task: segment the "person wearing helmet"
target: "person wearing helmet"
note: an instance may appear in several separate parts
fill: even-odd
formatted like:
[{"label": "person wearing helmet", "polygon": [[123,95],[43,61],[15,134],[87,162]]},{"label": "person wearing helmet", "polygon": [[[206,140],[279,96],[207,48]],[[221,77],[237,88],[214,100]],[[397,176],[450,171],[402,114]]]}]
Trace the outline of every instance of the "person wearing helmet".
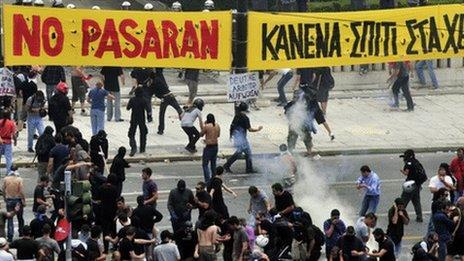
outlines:
[{"label": "person wearing helmet", "polygon": [[60,8],[64,8],[65,7],[62,0],[54,0],[52,4],[52,7]]},{"label": "person wearing helmet", "polygon": [[181,126],[185,133],[187,134],[189,142],[185,148],[185,149],[191,153],[196,153],[196,143],[200,137],[200,133],[194,125],[197,118],[199,119],[200,130],[202,130],[204,126],[203,124],[201,112],[204,106],[204,102],[202,99],[198,98],[194,100],[194,101],[191,107],[188,107],[185,111],[181,116]]},{"label": "person wearing helmet", "polygon": [[210,0],[206,0],[204,3],[204,10],[206,10],[213,11],[215,8],[214,1]]},{"label": "person wearing helmet", "polygon": [[182,6],[180,2],[176,1],[175,3],[174,1],[171,7],[171,9],[175,12],[181,12],[182,10]]},{"label": "person wearing helmet", "polygon": [[405,164],[401,172],[402,174],[406,176],[406,181],[414,181],[413,189],[410,191],[403,190],[401,197],[404,201],[406,207],[411,200],[416,214],[416,222],[423,222],[422,211],[420,196],[420,192],[422,188],[422,184],[427,180],[425,170],[420,162],[415,158],[415,154],[412,149],[408,149],[400,156],[403,160]]},{"label": "person wearing helmet", "polygon": [[16,0],[14,4],[13,2],[13,5],[22,5],[23,4],[23,0]]},{"label": "person wearing helmet", "polygon": [[146,3],[144,6],[144,10],[147,11],[153,11],[154,7],[153,4],[149,3]]},{"label": "person wearing helmet", "polygon": [[44,4],[43,0],[35,0],[34,2],[34,6],[41,7],[45,6],[44,5]]},{"label": "person wearing helmet", "polygon": [[233,163],[243,154],[245,154],[246,166],[246,173],[256,173],[252,165],[252,155],[251,148],[248,141],[247,136],[247,132],[259,132],[264,128],[261,126],[256,127],[258,128],[251,127],[250,120],[246,114],[248,108],[248,104],[244,102],[241,102],[238,107],[238,111],[235,116],[231,124],[230,129],[230,136],[233,140],[234,146],[236,149],[235,153],[231,156],[223,166],[227,173],[231,173],[232,172],[230,168]]},{"label": "person wearing helmet", "polygon": [[71,3],[67,5],[66,8],[69,9],[76,9],[76,6],[73,4]]},{"label": "person wearing helmet", "polygon": [[131,4],[130,2],[126,1],[124,1],[121,5],[121,9],[124,10],[130,10]]},{"label": "person wearing helmet", "polygon": [[67,95],[69,88],[65,82],[61,82],[57,85],[55,94],[50,98],[49,105],[49,115],[55,126],[55,130],[57,133],[64,127],[68,125],[72,124],[73,120],[72,115],[73,114],[72,107]]},{"label": "person wearing helmet", "polygon": [[381,181],[377,174],[373,171],[371,171],[370,167],[366,165],[363,165],[360,170],[361,174],[358,178],[356,184],[356,189],[364,191],[364,196],[362,202],[361,208],[358,216],[363,216],[367,213],[376,213],[379,202],[381,190],[380,192],[380,185]]},{"label": "person wearing helmet", "polygon": [[24,5],[22,6],[32,6],[33,5],[32,0],[23,0],[22,4]]},{"label": "person wearing helmet", "polygon": [[95,5],[94,7],[93,5],[91,9],[94,10],[101,10],[101,8],[99,6]]}]

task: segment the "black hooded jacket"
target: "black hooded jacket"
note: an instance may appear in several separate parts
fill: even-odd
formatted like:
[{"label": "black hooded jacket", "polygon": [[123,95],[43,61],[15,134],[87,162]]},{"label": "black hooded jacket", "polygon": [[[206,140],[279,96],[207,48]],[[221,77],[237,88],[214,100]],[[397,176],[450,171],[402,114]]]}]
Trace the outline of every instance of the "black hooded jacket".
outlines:
[{"label": "black hooded jacket", "polygon": [[50,150],[55,146],[55,141],[53,135],[53,128],[49,126],[47,126],[44,131],[44,132],[38,139],[36,144],[35,149],[37,156],[38,162],[48,162]]}]

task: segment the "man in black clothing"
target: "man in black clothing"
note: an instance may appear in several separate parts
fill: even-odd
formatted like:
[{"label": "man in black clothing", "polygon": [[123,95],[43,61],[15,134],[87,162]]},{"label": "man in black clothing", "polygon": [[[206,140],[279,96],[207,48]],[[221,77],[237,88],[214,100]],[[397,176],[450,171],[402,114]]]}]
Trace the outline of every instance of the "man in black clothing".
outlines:
[{"label": "man in black clothing", "polygon": [[272,191],[274,195],[275,201],[275,211],[277,211],[279,215],[287,217],[292,213],[295,208],[295,204],[292,196],[288,191],[284,191],[282,186],[280,183],[276,183],[272,185]]},{"label": "man in black clothing", "polygon": [[137,218],[139,222],[139,227],[147,234],[152,236],[154,225],[162,220],[163,216],[160,212],[156,210],[153,206],[144,204],[144,197],[141,195],[137,197],[137,202],[138,206],[134,210],[132,213],[132,217],[136,217]]},{"label": "man in black clothing", "polygon": [[348,226],[345,234],[340,238],[338,242],[338,246],[340,250],[342,256],[345,261],[360,261],[365,259],[365,247],[363,242],[355,235],[355,231],[353,226]]},{"label": "man in black clothing", "polygon": [[110,168],[110,173],[114,174],[118,177],[118,181],[117,185],[119,196],[121,195],[123,187],[123,183],[126,179],[125,174],[125,169],[130,167],[129,163],[124,159],[124,158],[126,154],[126,148],[124,147],[120,147],[117,154],[113,159],[112,164]]},{"label": "man in black clothing", "polygon": [[36,217],[30,222],[31,236],[35,239],[41,237],[43,234],[42,230],[45,224],[49,225],[51,230],[51,234],[54,234],[55,229],[54,227],[54,223],[46,214],[46,207],[42,205],[38,207]]},{"label": "man in black clothing", "polygon": [[401,197],[403,200],[406,209],[409,202],[412,201],[416,215],[416,222],[423,222],[422,211],[420,197],[420,192],[422,188],[422,184],[426,181],[425,171],[421,163],[415,158],[415,154],[412,149],[408,149],[400,156],[403,160],[405,164],[403,170],[400,171],[406,176],[406,181],[415,180],[414,189],[410,192],[403,191]]},{"label": "man in black clothing", "polygon": [[386,236],[384,232],[381,228],[376,228],[373,232],[374,237],[377,242],[379,247],[378,251],[375,251],[369,254],[369,256],[375,258],[379,258],[379,261],[394,261],[396,260],[394,248],[394,244],[391,239]]},{"label": "man in black clothing", "polygon": [[49,155],[51,150],[55,145],[55,141],[53,135],[53,128],[49,126],[47,126],[44,131],[44,133],[40,136],[39,137],[35,146],[35,150],[37,157],[37,163],[38,177],[40,180],[40,177],[46,175],[49,158]]},{"label": "man in black clothing", "polygon": [[100,72],[104,77],[104,88],[108,91],[115,97],[114,101],[109,99],[107,109],[107,120],[111,122],[113,115],[113,109],[114,111],[115,121],[118,122],[124,121],[121,118],[120,102],[121,98],[119,80],[120,77],[123,85],[125,84],[125,80],[123,71],[121,67],[102,67],[101,72]]},{"label": "man in black clothing", "polygon": [[46,201],[45,190],[49,184],[49,180],[48,176],[41,176],[40,181],[36,187],[34,191],[34,201],[32,210],[34,213],[38,211],[38,207],[42,205],[47,206],[52,206]]},{"label": "man in black clothing", "polygon": [[194,195],[190,189],[186,188],[186,184],[184,180],[179,180],[177,184],[177,188],[170,191],[168,202],[168,210],[171,216],[171,220],[173,231],[177,231],[183,223],[191,220],[191,211],[195,203],[194,200]]},{"label": "man in black clothing", "polygon": [[402,198],[396,198],[393,206],[392,206],[388,212],[388,224],[387,233],[388,237],[392,240],[395,245],[395,255],[398,257],[401,252],[401,244],[402,238],[404,234],[404,225],[409,225],[409,217],[404,205]]},{"label": "man in black clothing", "polygon": [[257,172],[253,169],[252,162],[251,148],[248,141],[247,136],[247,131],[252,132],[256,132],[260,131],[264,128],[261,125],[256,128],[251,127],[250,121],[246,113],[248,109],[248,105],[242,101],[239,106],[238,111],[233,120],[230,127],[230,136],[233,140],[236,151],[227,161],[223,166],[225,171],[229,173],[232,172],[230,168],[233,163],[243,154],[245,154],[246,166],[246,173],[254,173]]},{"label": "man in black clothing", "polygon": [[[107,179],[107,182],[101,186],[100,185],[99,192],[99,196],[101,203],[101,220],[100,220],[104,236],[108,236],[114,233],[115,230],[114,225],[114,219],[116,214],[117,206],[117,201],[116,203],[118,193],[117,188],[113,185],[117,182],[117,178],[114,174],[110,174]],[[108,243],[109,242],[105,241],[105,254],[108,250]]]},{"label": "man in black clothing", "polygon": [[43,251],[39,249],[39,243],[31,238],[31,229],[30,227],[26,225],[23,229],[23,237],[14,241],[10,244],[10,248],[16,249],[17,250],[17,254],[16,256],[18,260],[33,260],[37,259],[40,255],[44,255]]},{"label": "man in black clothing", "polygon": [[90,237],[86,242],[90,260],[93,261],[101,261],[106,260],[106,255],[100,251],[100,246],[99,248],[98,240],[100,239],[102,232],[101,228],[98,226],[92,226],[91,231]]},{"label": "man in black clothing", "polygon": [[62,128],[67,125],[72,124],[72,113],[73,113],[71,104],[67,96],[68,90],[69,89],[66,83],[62,82],[56,86],[56,91],[54,95],[50,98],[49,103],[49,117],[53,122],[55,126],[56,133],[60,132]]},{"label": "man in black clothing", "polygon": [[[134,79],[134,84],[133,88],[134,92],[137,88],[142,88],[142,98],[143,96],[145,102],[148,106],[147,115],[148,122],[151,122],[153,120],[152,115],[152,110],[151,99],[154,93],[149,84],[150,80],[150,76],[153,72],[154,71],[150,68],[136,68],[131,72],[130,76]],[[161,73],[162,75],[162,70]]]},{"label": "man in black clothing", "polygon": [[166,82],[162,74],[162,70],[156,68],[156,72],[151,71],[150,76],[150,88],[153,92],[155,96],[161,100],[159,115],[159,119],[158,132],[159,135],[163,135],[165,127],[165,113],[168,106],[172,107],[176,110],[178,114],[180,119],[182,112],[182,110],[177,101],[174,95],[170,92],[169,87]]},{"label": "man in black clothing", "polygon": [[132,110],[131,113],[130,125],[128,135],[131,148],[131,152],[130,152],[129,156],[134,156],[137,150],[137,147],[135,139],[135,134],[137,126],[139,127],[140,135],[140,152],[143,153],[145,152],[146,142],[146,138],[148,131],[145,121],[145,112],[148,113],[151,106],[148,106],[143,96],[143,90],[138,87],[135,91],[135,96],[130,99],[127,105],[127,110]]},{"label": "man in black clothing", "polygon": [[66,77],[64,69],[62,66],[46,66],[43,71],[41,77],[42,82],[45,83],[46,87],[46,93],[47,101],[49,102],[53,94],[56,90],[56,88],[59,82],[66,82]]},{"label": "man in black clothing", "polygon": [[101,186],[107,182],[107,179],[98,168],[94,166],[90,170],[89,183],[90,181],[91,187],[91,195],[92,209],[95,219],[95,224],[100,225],[101,225],[101,200],[100,195],[101,197],[99,190]]},{"label": "man in black clothing", "polygon": [[104,171],[105,169],[105,162],[108,157],[108,147],[109,147],[106,133],[104,130],[100,130],[96,135],[92,136],[92,137],[90,141],[90,154],[91,162],[97,166],[99,170]]},{"label": "man in black clothing", "polygon": [[198,220],[201,221],[205,212],[211,209],[212,202],[212,198],[210,194],[206,191],[206,183],[202,182],[198,182],[195,188],[196,189],[195,200],[196,206],[198,209],[199,215]]}]

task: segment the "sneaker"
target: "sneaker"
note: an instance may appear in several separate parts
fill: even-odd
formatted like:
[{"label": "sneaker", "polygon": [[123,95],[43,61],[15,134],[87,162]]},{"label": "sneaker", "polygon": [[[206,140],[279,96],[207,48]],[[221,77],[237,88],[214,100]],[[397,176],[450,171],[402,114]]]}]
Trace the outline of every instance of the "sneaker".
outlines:
[{"label": "sneaker", "polygon": [[32,148],[28,148],[28,152],[30,153],[34,153],[34,150]]},{"label": "sneaker", "polygon": [[330,134],[330,141],[333,141],[335,138],[336,137],[332,134]]},{"label": "sneaker", "polygon": [[150,115],[148,118],[147,116],[147,120],[149,123],[153,121],[153,119]]},{"label": "sneaker", "polygon": [[115,121],[117,122],[124,122],[124,119],[119,119],[117,120]]},{"label": "sneaker", "polygon": [[136,148],[132,149],[131,150],[131,151],[129,155],[131,157],[133,157],[136,153]]},{"label": "sneaker", "polygon": [[423,222],[423,219],[419,217],[417,219],[416,217],[416,222],[421,223]]},{"label": "sneaker", "polygon": [[162,131],[158,131],[157,134],[159,135],[163,135],[165,133]]},{"label": "sneaker", "polygon": [[141,153],[145,153],[146,150],[141,148],[139,152]]},{"label": "sneaker", "polygon": [[246,173],[249,174],[254,174],[258,173],[256,170],[252,169],[251,170],[247,170]]}]

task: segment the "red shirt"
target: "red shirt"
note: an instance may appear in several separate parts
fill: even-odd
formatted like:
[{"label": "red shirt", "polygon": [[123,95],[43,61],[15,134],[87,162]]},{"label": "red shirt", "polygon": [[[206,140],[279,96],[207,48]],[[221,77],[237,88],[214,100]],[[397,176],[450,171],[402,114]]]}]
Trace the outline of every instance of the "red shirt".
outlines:
[{"label": "red shirt", "polygon": [[464,190],[464,160],[459,159],[457,156],[453,158],[450,164],[450,170],[453,174],[457,181],[457,189],[460,193],[461,192]]},{"label": "red shirt", "polygon": [[3,141],[4,144],[11,144],[13,135],[16,133],[16,125],[14,121],[10,120],[0,120],[0,136]]}]

